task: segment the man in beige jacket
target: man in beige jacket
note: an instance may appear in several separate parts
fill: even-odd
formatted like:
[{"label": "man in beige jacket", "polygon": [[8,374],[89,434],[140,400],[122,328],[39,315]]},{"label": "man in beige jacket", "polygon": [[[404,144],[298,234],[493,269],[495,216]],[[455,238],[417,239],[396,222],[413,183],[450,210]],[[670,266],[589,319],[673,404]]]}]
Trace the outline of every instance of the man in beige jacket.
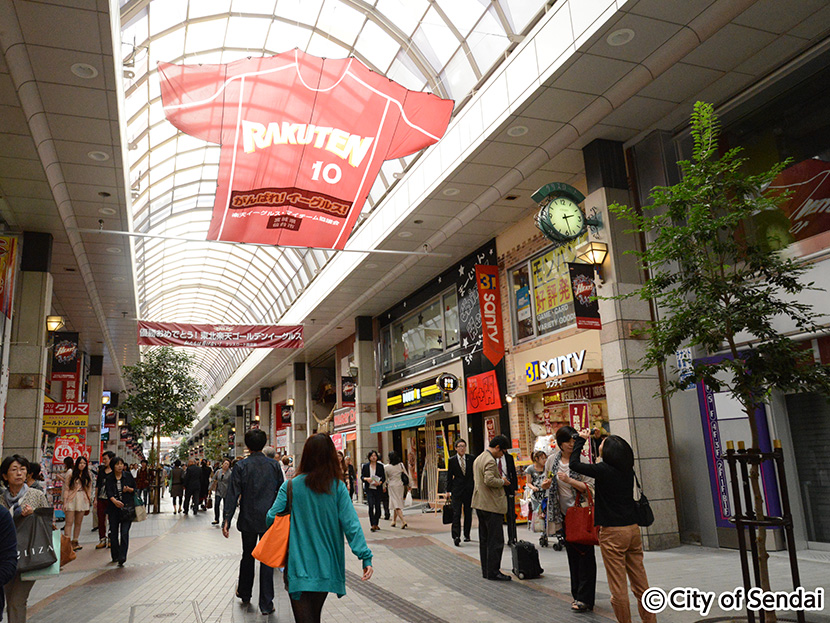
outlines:
[{"label": "man in beige jacket", "polygon": [[501,560],[504,546],[503,517],[507,510],[507,499],[503,488],[511,484],[506,474],[500,474],[498,460],[510,446],[510,442],[505,435],[498,435],[490,443],[488,448],[477,457],[473,465],[474,487],[472,505],[478,515],[481,568],[483,577],[492,580],[508,581],[512,578],[500,572]]}]

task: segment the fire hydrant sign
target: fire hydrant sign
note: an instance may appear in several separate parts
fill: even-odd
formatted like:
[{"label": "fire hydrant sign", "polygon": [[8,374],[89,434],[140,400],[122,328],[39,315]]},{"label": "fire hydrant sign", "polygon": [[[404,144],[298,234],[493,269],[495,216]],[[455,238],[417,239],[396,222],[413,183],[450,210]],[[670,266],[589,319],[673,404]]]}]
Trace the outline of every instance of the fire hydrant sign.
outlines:
[{"label": "fire hydrant sign", "polygon": [[208,239],[270,244],[343,249],[384,160],[404,157],[437,142],[445,133],[454,103],[424,92],[412,91],[372,71],[355,58],[321,59],[296,49],[272,57],[248,58],[227,64],[181,65],[158,63],[162,101],[166,118],[178,129],[196,138],[221,145],[218,181]]}]

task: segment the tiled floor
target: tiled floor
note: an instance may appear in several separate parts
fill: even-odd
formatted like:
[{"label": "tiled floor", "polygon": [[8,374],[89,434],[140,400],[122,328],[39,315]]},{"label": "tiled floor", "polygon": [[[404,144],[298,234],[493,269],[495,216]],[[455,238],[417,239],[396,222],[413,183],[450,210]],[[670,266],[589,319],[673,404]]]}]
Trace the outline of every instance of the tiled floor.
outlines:
[{"label": "tiled floor", "polygon": [[[244,606],[234,596],[241,545],[238,531],[232,530],[230,539],[224,539],[217,526],[211,526],[212,512],[193,516],[174,515],[167,499],[164,512],[132,527],[128,563],[122,570],[109,563],[109,550],[94,550],[98,533],[92,533],[90,517],[80,540],[85,547],[57,578],[37,581],[29,599],[30,623],[243,623],[257,621],[291,621],[290,605],[279,572],[275,573],[277,612],[265,618],[256,609],[256,589],[251,606]],[[383,520],[379,533],[365,532],[374,554],[375,575],[369,583],[360,581],[360,563],[347,551],[347,595],[341,599],[329,596],[322,615],[325,621],[372,623],[442,623],[459,619],[478,622],[548,623],[555,621],[602,623],[613,621],[602,564],[597,551],[599,566],[596,610],[589,614],[571,614],[566,553],[543,548],[539,554],[546,575],[533,581],[502,583],[481,579],[475,529],[472,542],[456,548],[439,516],[412,511],[407,513],[408,529],[393,528]],[[647,570],[652,584],[667,589],[677,586],[695,586],[705,590],[724,590],[739,585],[739,562],[734,552],[685,546],[671,551],[646,553]],[[830,562],[807,555],[800,563],[804,586],[830,588]],[[786,588],[787,559],[773,555],[771,569],[777,583]],[[668,612],[661,614],[659,620],[691,623],[703,617],[693,612]],[[807,620],[826,623],[830,618],[811,613]],[[510,566],[510,553],[506,550],[502,561],[506,571]],[[363,508],[357,509],[368,529]],[[725,614],[713,610],[709,617]]]}]

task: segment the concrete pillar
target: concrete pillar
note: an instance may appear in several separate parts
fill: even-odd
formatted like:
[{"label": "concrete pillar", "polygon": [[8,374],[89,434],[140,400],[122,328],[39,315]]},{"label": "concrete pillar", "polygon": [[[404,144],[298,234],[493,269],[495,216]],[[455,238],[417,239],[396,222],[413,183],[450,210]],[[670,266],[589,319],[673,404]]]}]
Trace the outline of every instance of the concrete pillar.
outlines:
[{"label": "concrete pillar", "polygon": [[[358,473],[366,455],[371,450],[379,451],[377,434],[371,433],[370,426],[378,421],[377,404],[377,382],[375,376],[374,341],[372,317],[360,316],[355,318],[354,363],[358,370],[356,396],[356,457],[353,457],[353,462]],[[363,501],[363,490],[362,486],[357,486],[358,501]]]},{"label": "concrete pillar", "polygon": [[87,445],[91,446],[90,461],[93,462],[100,461],[100,441],[101,417],[103,406],[103,356],[97,356],[93,355],[90,359],[90,373],[87,383],[87,400],[90,406],[90,413],[87,431]]},{"label": "concrete pillar", "polygon": [[294,400],[291,424],[288,435],[287,453],[295,457],[295,467],[296,467],[305,442],[311,429],[311,416],[309,386],[307,382],[309,371],[306,363],[295,362],[286,383],[286,401]]},{"label": "concrete pillar", "polygon": [[245,453],[244,437],[245,433],[244,418],[244,409],[243,405],[236,405],[235,410],[234,425],[235,429],[234,457],[243,457]]},{"label": "concrete pillar", "polygon": [[274,429],[271,414],[272,410],[271,399],[271,387],[264,387],[260,389],[259,413],[260,419],[259,425],[262,430],[265,431],[268,437],[268,444],[275,447]]},{"label": "concrete pillar", "polygon": [[[651,319],[649,303],[634,298],[621,301],[599,300],[602,323],[600,338],[611,433],[621,436],[631,443],[635,457],[635,469],[646,492],[655,515],[654,525],[643,529],[644,549],[657,550],[680,545],[664,409],[661,399],[653,397],[660,392],[658,372],[654,369],[635,375],[622,374],[621,369],[637,367],[646,349],[646,340],[632,336],[633,331],[645,327]],[[613,296],[634,291],[643,283],[643,275],[634,257],[623,253],[638,247],[639,239],[625,232],[631,225],[609,214],[607,206],[614,203],[630,203],[622,145],[612,141],[596,140],[583,149],[589,193],[584,204],[587,212],[595,208],[600,213],[603,224],[598,237],[609,244],[608,255],[602,267],[604,282],[598,290],[600,296]]]},{"label": "concrete pillar", "polygon": [[46,326],[46,317],[50,314],[53,282],[50,272],[52,239],[51,234],[25,232],[23,238],[20,275],[14,311],[9,354],[9,388],[6,409],[3,455],[19,454],[31,460],[39,461],[41,457],[40,445],[42,432],[42,418],[48,358],[50,354]]}]

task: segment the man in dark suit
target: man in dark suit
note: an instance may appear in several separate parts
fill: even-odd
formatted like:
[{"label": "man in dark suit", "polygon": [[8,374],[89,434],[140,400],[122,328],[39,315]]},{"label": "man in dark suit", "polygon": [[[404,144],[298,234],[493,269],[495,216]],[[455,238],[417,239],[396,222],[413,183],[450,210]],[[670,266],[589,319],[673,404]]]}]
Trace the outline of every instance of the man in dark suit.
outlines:
[{"label": "man in dark suit", "polygon": [[[255,562],[252,553],[258,541],[267,530],[266,517],[284,480],[282,469],[277,461],[264,455],[262,451],[267,441],[267,434],[259,429],[252,429],[245,433],[245,443],[251,455],[238,463],[231,472],[230,481],[224,500],[224,519],[222,529],[223,537],[229,538],[230,525],[238,505],[240,510],[236,528],[241,532],[243,550],[240,565],[236,595],[245,604],[249,603],[252,596],[255,568]],[[274,612],[274,597],[273,568],[260,563],[259,580],[259,610],[266,615]]]},{"label": "man in dark suit", "polygon": [[455,546],[460,546],[461,530],[461,521],[462,509],[464,516],[464,541],[469,543],[472,520],[471,504],[474,486],[473,467],[473,458],[466,454],[467,444],[465,440],[460,439],[455,442],[456,455],[449,460],[447,483],[447,490],[450,494],[453,510],[452,535]]},{"label": "man in dark suit", "polygon": [[186,516],[192,507],[193,516],[197,515],[199,504],[200,484],[202,476],[202,470],[193,458],[189,459],[187,468],[183,476],[182,482],[185,490],[184,503],[184,513]]}]

